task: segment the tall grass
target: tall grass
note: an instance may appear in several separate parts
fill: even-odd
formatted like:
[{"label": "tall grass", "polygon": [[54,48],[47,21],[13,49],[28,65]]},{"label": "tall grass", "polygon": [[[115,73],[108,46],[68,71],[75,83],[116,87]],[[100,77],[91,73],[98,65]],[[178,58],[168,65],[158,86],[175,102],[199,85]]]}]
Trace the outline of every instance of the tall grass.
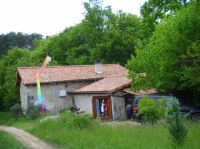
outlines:
[{"label": "tall grass", "polygon": [[25,146],[24,146],[18,141],[14,138],[6,133],[2,131],[0,131],[0,149],[26,149]]},{"label": "tall grass", "polygon": [[179,147],[174,145],[166,127],[162,124],[158,124],[153,126],[139,125],[129,125],[131,124],[123,125],[117,125],[115,126],[106,124],[93,120],[88,116],[77,116],[67,112],[65,112],[56,119],[50,119],[40,122],[39,119],[33,121],[24,119],[18,121],[12,124],[13,125],[26,130],[37,136],[42,139],[52,144],[57,146],[58,149],[134,149],[172,149],[176,148],[185,149],[200,149],[200,140],[199,142],[200,134],[200,127],[199,123],[189,123],[189,130],[188,135],[183,145]]},{"label": "tall grass", "polygon": [[[126,125],[113,127],[105,125],[101,125],[97,122],[91,120],[88,116],[84,117],[71,115],[67,113],[67,114],[62,115],[59,119],[55,120],[50,120],[40,123],[36,128],[32,130],[32,133],[52,143],[57,144],[58,148],[75,149],[130,149],[134,148],[135,149],[169,149],[174,147],[179,148],[179,147],[173,145],[173,143],[167,130],[164,125],[146,126],[138,126]],[[188,135],[186,142],[180,148],[186,149],[191,148],[196,149],[200,148],[200,143],[198,138],[200,138],[200,134],[198,133],[200,130],[200,126],[197,124],[191,124],[190,129],[191,130]],[[80,120],[78,123],[87,127],[78,127],[80,126],[75,124],[77,123],[76,119]]]}]

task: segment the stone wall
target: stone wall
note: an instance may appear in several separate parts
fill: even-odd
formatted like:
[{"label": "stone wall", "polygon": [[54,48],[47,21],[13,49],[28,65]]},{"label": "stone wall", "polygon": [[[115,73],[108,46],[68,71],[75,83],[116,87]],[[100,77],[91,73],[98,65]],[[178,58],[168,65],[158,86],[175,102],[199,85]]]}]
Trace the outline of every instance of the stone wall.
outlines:
[{"label": "stone wall", "polygon": [[27,103],[28,105],[27,100],[27,87],[23,85],[22,81],[20,84],[20,92],[21,104],[23,111],[25,111],[27,107]]},{"label": "stone wall", "polygon": [[[51,111],[56,111],[73,106],[75,106],[81,110],[79,111],[84,111],[89,114],[93,115],[92,102],[93,96],[107,96],[107,94],[80,94],[68,95],[64,97],[59,97],[60,90],[62,90],[66,89],[70,91],[74,90],[89,84],[93,82],[68,82],[70,83],[65,83],[49,84],[41,85],[42,93],[43,103],[45,103],[47,109]],[[119,93],[121,92],[117,92],[111,96],[112,106],[112,110],[113,120],[121,120],[126,119],[125,110],[125,101],[124,96]],[[37,100],[37,87],[36,85],[28,86],[23,85],[23,82],[21,82],[20,87],[21,104],[24,111],[27,109],[28,104],[31,104],[29,103],[28,98],[32,100],[30,101],[36,102]]]},{"label": "stone wall", "polygon": [[[68,95],[64,97],[60,97],[59,94],[60,94],[60,90],[68,89],[69,91],[77,89],[86,85],[90,84],[92,82],[73,82],[75,83],[70,82],[68,83],[59,83],[45,84],[41,85],[43,103],[45,103],[47,109],[51,111],[56,111],[60,110],[64,108],[68,108],[72,106],[74,106],[73,99],[71,95]],[[20,88],[21,104],[24,111],[27,109],[28,104],[32,103],[31,102],[37,102],[37,85],[25,86],[21,81]],[[28,101],[32,101],[30,102]]]},{"label": "stone wall", "polygon": [[112,108],[113,120],[124,120],[126,119],[125,108],[125,101],[124,96],[117,96],[113,95],[112,97],[111,95],[112,103]]}]

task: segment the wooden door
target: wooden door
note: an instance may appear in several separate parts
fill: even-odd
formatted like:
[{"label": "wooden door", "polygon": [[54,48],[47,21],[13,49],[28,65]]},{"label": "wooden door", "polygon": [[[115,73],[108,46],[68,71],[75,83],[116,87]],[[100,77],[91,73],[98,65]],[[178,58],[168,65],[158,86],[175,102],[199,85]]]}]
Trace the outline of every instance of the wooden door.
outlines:
[{"label": "wooden door", "polygon": [[102,119],[103,120],[113,119],[112,118],[112,105],[111,96],[93,96],[92,104],[93,110],[93,117],[96,118],[98,117]]}]

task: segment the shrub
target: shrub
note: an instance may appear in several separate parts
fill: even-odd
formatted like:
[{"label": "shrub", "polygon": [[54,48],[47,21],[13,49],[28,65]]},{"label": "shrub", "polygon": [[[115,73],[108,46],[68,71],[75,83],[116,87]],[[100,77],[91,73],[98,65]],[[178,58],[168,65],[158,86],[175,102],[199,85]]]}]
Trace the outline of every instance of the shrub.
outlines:
[{"label": "shrub", "polygon": [[180,111],[180,106],[178,100],[174,98],[171,102],[170,106],[167,111],[168,115],[167,113],[167,127],[170,134],[172,138],[175,143],[180,145],[181,144],[183,143],[187,136],[188,128],[187,130],[186,119],[184,116]]},{"label": "shrub", "polygon": [[20,104],[16,104],[10,108],[11,113],[14,118],[17,118],[23,115],[22,108]]},{"label": "shrub", "polygon": [[163,118],[165,118],[166,114],[166,101],[164,99],[160,99],[158,100],[152,99],[148,97],[142,97],[142,98],[138,104],[138,110],[139,108],[138,116],[141,117],[141,118],[144,123],[148,123],[153,124],[157,122],[159,120]]},{"label": "shrub", "polygon": [[90,117],[88,116],[77,116],[73,119],[72,123],[75,128],[83,129],[84,128],[90,127],[92,125],[92,121]]},{"label": "shrub", "polygon": [[91,117],[87,115],[78,115],[69,111],[66,112],[61,115],[61,118],[64,123],[66,127],[71,128],[77,128],[82,129],[87,128],[93,125],[93,121]]},{"label": "shrub", "polygon": [[39,105],[35,106],[33,105],[29,105],[26,111],[26,115],[32,119],[35,119],[39,117],[41,113],[41,109]]}]

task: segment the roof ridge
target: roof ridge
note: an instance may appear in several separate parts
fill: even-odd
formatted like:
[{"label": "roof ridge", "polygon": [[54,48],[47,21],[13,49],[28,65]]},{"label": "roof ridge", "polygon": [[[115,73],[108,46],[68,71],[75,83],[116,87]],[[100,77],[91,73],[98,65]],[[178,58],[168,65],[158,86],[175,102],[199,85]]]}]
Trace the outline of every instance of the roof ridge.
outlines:
[{"label": "roof ridge", "polygon": [[[94,64],[92,65],[67,65],[53,66],[47,66],[47,68],[57,68],[70,67],[87,67],[96,66]],[[40,66],[31,66],[27,67],[18,67],[18,69],[31,69],[40,68]],[[113,65],[120,66],[122,65],[116,64],[101,64],[104,66],[112,66]]]}]

